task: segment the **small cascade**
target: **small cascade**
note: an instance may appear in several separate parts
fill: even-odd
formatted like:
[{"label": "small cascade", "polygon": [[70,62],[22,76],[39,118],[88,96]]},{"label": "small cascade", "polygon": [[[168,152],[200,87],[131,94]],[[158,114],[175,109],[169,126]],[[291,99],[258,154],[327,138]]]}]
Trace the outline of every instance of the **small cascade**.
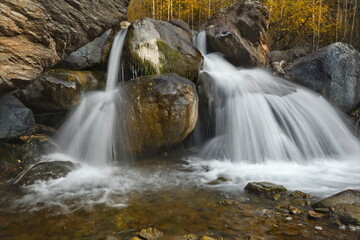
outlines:
[{"label": "small cascade", "polygon": [[357,159],[360,155],[360,147],[358,141],[345,124],[337,111],[324,99],[319,95],[304,88],[274,76],[264,70],[258,69],[238,69],[225,60],[219,53],[206,54],[206,37],[205,32],[200,32],[197,37],[196,42],[198,49],[204,54],[204,64],[201,74],[206,74],[206,83],[211,91],[211,111],[214,116],[207,116],[214,119],[215,136],[205,144],[200,153],[200,158],[211,159],[227,159],[233,162],[263,163],[269,160],[275,161],[306,162],[316,159],[334,159],[350,157]]},{"label": "small cascade", "polygon": [[120,67],[120,63],[124,41],[127,33],[127,28],[119,32],[116,36],[113,43],[109,59],[108,68],[108,73],[105,91],[88,92],[80,101],[77,107],[73,109],[68,118],[59,131],[58,141],[61,148],[65,154],[75,160],[88,163],[94,165],[104,165],[113,160],[120,158],[120,154],[124,152],[121,148],[122,144],[122,137],[126,135],[124,128],[117,123],[122,122],[121,108],[122,96],[119,89],[116,88],[118,82],[122,82],[122,73],[119,74]]}]

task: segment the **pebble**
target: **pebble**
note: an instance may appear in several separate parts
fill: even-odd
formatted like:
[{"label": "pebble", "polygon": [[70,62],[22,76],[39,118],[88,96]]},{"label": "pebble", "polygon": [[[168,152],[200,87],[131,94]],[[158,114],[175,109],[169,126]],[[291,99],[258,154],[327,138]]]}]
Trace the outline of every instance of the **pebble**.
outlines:
[{"label": "pebble", "polygon": [[291,219],[292,221],[292,217],[287,217],[286,220],[290,221]]},{"label": "pebble", "polygon": [[324,229],[320,226],[315,226],[315,229],[321,231]]}]

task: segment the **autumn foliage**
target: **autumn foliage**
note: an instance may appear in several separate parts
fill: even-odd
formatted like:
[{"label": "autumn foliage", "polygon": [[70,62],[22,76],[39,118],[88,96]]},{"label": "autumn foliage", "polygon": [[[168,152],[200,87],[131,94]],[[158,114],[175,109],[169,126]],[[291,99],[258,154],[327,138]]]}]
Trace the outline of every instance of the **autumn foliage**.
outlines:
[{"label": "autumn foliage", "polygon": [[[269,28],[269,44],[271,49],[287,49],[297,45],[307,45],[314,50],[328,44],[339,41],[350,43],[356,46],[360,45],[359,36],[360,25],[359,20],[360,14],[358,0],[262,0],[269,12],[270,19]],[[164,20],[168,21],[175,18],[181,19],[188,23],[190,27],[194,28],[215,14],[222,9],[240,1],[232,0],[132,0],[129,7],[129,20],[133,21],[140,18],[149,17],[160,20]]]}]

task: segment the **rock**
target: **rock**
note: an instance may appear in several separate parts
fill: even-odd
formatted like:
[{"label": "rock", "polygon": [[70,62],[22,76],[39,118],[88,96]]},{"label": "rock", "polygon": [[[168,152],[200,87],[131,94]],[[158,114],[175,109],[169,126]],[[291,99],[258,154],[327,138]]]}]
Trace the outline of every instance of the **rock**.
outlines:
[{"label": "rock", "polygon": [[15,139],[21,136],[32,133],[34,129],[35,125],[34,117],[32,111],[28,108],[23,105],[17,98],[12,95],[6,95],[0,98],[0,139]]},{"label": "rock", "polygon": [[154,20],[149,18],[145,18],[140,20],[135,21],[129,28],[125,42],[122,61],[124,68],[125,79],[127,80],[146,75],[174,72],[181,76],[194,81],[197,79],[198,73],[202,63],[203,58],[201,54],[192,44],[190,34],[182,29],[170,23],[162,21]]},{"label": "rock", "polygon": [[120,88],[124,93],[126,101],[125,107],[127,127],[129,138],[127,145],[127,149],[135,156],[148,155],[155,153],[162,149],[182,142],[194,129],[197,121],[198,113],[198,99],[194,83],[173,73],[154,76],[148,76],[133,80],[120,85]]},{"label": "rock", "polygon": [[20,170],[21,172],[21,161],[17,159],[16,155],[8,145],[4,143],[0,143],[0,180],[4,179],[8,179],[14,176],[19,173]]},{"label": "rock", "polygon": [[178,27],[187,32],[188,32],[189,35],[192,35],[191,30],[189,24],[188,24],[184,21],[180,19],[171,19],[173,20],[168,21],[172,24]]},{"label": "rock", "polygon": [[348,112],[358,104],[360,103],[360,53],[349,45],[342,43],[334,43],[300,59],[286,69],[286,78],[305,86],[316,92],[318,92],[343,111]]},{"label": "rock", "polygon": [[284,76],[285,72],[284,71],[283,66],[285,62],[283,61],[279,62],[272,62],[271,65],[272,68],[275,73],[276,74],[280,76]]},{"label": "rock", "polygon": [[245,240],[265,240],[265,238],[255,235],[249,235],[245,237]]},{"label": "rock", "polygon": [[279,50],[273,50],[275,51],[270,51],[268,57],[269,55],[269,61],[270,63],[275,62],[279,62],[283,61],[287,62],[288,60],[288,56],[287,52]]},{"label": "rock", "polygon": [[301,214],[303,212],[297,208],[293,207],[289,207],[288,209],[290,214],[297,215]]},{"label": "rock", "polygon": [[293,61],[301,57],[303,57],[310,53],[311,51],[310,47],[298,46],[290,49],[286,52],[287,56],[287,61]]},{"label": "rock", "polygon": [[54,65],[68,55],[96,38],[126,17],[129,0],[115,0],[79,1],[58,0],[54,1],[30,0],[25,1],[21,0],[2,0],[0,7],[0,67],[0,89],[10,89],[14,87],[21,87],[37,77],[47,68]]},{"label": "rock", "polygon": [[353,204],[360,203],[360,192],[356,190],[346,190],[341,192],[324,199],[322,199],[319,201],[318,201],[311,205],[314,208],[326,208],[333,207],[338,204],[344,203],[349,204]]},{"label": "rock", "polygon": [[318,219],[322,218],[326,215],[323,213],[322,213],[314,211],[310,210],[312,211],[308,211],[308,216],[309,218]]},{"label": "rock", "polygon": [[98,37],[91,42],[82,47],[68,56],[62,61],[57,64],[55,68],[62,69],[76,70],[80,70],[87,69],[100,64],[102,59],[103,49],[112,29],[109,29],[99,37]]},{"label": "rock", "polygon": [[147,240],[155,240],[159,239],[165,235],[160,231],[154,228],[150,227],[146,229],[142,229],[138,235],[143,238]]},{"label": "rock", "polygon": [[24,89],[18,92],[17,95],[25,105],[31,108],[31,109],[43,112],[54,111],[60,111],[69,110],[73,105],[77,103],[83,91],[93,90],[99,88],[99,83],[94,73],[87,71],[76,71],[57,69],[50,69],[43,74]]},{"label": "rock", "polygon": [[253,194],[269,196],[276,194],[283,193],[287,191],[287,189],[281,185],[278,185],[266,182],[251,182],[246,185],[245,190],[250,193],[255,193]]},{"label": "rock", "polygon": [[320,226],[315,226],[315,229],[321,231],[324,229]]},{"label": "rock", "polygon": [[258,1],[252,1],[244,0],[218,13],[200,27],[206,30],[209,51],[215,51],[223,53],[226,59],[236,66],[248,67],[265,66],[268,60],[267,32],[268,20],[268,13],[265,7]]},{"label": "rock", "polygon": [[198,238],[200,239],[198,240],[215,240],[217,239],[210,237],[206,236],[202,236]]},{"label": "rock", "polygon": [[69,161],[53,161],[51,162],[41,162],[34,165],[27,169],[16,178],[12,183],[18,186],[25,186],[33,184],[38,180],[45,181],[51,179],[57,179],[63,177],[76,168],[75,164]]},{"label": "rock", "polygon": [[332,212],[337,216],[338,216],[341,221],[346,224],[355,224],[359,225],[360,223],[360,206],[358,206],[346,203],[341,203],[336,205],[332,208]]}]

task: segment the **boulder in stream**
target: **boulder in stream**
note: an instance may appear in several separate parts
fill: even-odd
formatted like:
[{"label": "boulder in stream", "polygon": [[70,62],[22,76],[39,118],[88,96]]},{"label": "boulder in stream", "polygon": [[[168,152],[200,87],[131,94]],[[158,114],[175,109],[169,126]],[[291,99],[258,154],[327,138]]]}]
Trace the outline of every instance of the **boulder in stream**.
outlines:
[{"label": "boulder in stream", "polygon": [[201,66],[203,57],[196,47],[192,43],[192,39],[189,32],[175,25],[168,22],[146,18],[136,21],[130,25],[125,41],[123,53],[122,64],[124,68],[125,79],[127,80],[146,75],[174,72],[181,76],[194,81],[197,79],[198,73]]},{"label": "boulder in stream", "polygon": [[53,161],[51,162],[41,162],[29,167],[29,168],[24,170],[24,172],[20,173],[18,177],[12,183],[19,186],[25,186],[33,184],[38,180],[45,181],[51,179],[57,179],[63,177],[77,167],[77,165],[69,161]]},{"label": "boulder in stream", "polygon": [[348,112],[360,103],[360,53],[348,44],[338,42],[323,48],[296,61],[286,69],[286,78],[305,86],[327,98],[332,103],[344,112]]},{"label": "boulder in stream", "polygon": [[356,190],[351,190],[349,189],[336,194],[326,198],[318,201],[313,204],[312,205],[313,208],[328,208],[333,207],[338,204],[353,204],[357,203],[360,204],[360,192]]},{"label": "boulder in stream", "polygon": [[258,1],[253,1],[243,0],[238,3],[221,11],[204,23],[201,27],[206,30],[209,51],[216,51],[222,53],[228,61],[236,66],[247,67],[265,66],[268,61],[268,53],[269,49],[267,43],[268,17],[268,13],[264,5]]},{"label": "boulder in stream", "polygon": [[247,192],[259,195],[269,196],[286,192],[287,190],[284,186],[266,182],[249,182],[245,187],[245,191],[247,191]]},{"label": "boulder in stream", "polygon": [[182,142],[194,129],[198,118],[198,99],[194,83],[174,73],[161,74],[163,75],[147,76],[129,81],[119,86],[127,97],[125,105],[126,109],[125,121],[127,122],[128,139],[127,149],[133,156],[146,155],[150,155],[160,150]]}]

